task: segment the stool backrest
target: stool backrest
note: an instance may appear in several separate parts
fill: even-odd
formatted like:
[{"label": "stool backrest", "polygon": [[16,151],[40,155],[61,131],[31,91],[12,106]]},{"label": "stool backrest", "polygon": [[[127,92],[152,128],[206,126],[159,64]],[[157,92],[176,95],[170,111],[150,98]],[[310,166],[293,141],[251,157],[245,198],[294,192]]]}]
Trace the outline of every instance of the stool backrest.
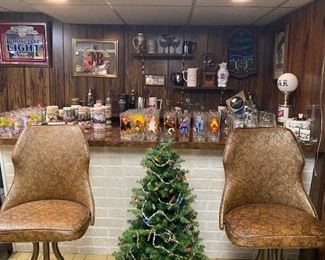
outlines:
[{"label": "stool backrest", "polygon": [[246,204],[265,203],[279,204],[296,208],[303,210],[316,217],[316,213],[303,187],[302,178],[302,173],[304,166],[304,156],[300,147],[295,137],[291,131],[284,128],[275,127],[273,128],[253,128],[235,129],[229,136],[226,143],[223,161],[225,173],[225,185],[220,210],[219,226],[223,230],[223,217],[231,210],[235,208]]},{"label": "stool backrest", "polygon": [[14,180],[2,208],[4,210],[32,201],[53,199],[58,200],[67,200],[79,203],[87,207],[90,211],[92,215],[92,224],[94,220],[94,202],[89,180],[89,163],[90,159],[88,147],[88,144],[81,130],[78,126],[32,126],[26,128],[19,138],[15,146],[12,156],[14,167]]}]

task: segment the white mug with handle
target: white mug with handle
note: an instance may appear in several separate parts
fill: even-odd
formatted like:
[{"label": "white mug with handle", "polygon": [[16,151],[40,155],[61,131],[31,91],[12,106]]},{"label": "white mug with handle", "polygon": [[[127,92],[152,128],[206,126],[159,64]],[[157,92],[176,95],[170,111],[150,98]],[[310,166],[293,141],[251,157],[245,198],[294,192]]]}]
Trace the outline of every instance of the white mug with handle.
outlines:
[{"label": "white mug with handle", "polygon": [[[183,71],[182,74],[183,72],[183,77],[184,79],[187,83],[187,87],[197,87],[197,80],[198,68],[188,68],[188,69]],[[187,77],[185,76],[185,72],[187,72]]]}]

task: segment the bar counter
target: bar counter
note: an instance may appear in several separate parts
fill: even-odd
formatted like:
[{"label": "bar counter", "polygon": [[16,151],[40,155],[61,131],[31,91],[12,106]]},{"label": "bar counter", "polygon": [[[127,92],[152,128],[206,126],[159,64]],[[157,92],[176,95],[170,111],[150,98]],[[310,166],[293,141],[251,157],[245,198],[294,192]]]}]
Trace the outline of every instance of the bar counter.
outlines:
[{"label": "bar counter", "polygon": [[[145,176],[145,170],[139,165],[145,154],[146,148],[156,144],[151,142],[125,142],[120,139],[119,128],[115,128],[100,135],[90,132],[86,134],[90,147],[90,177],[95,203],[95,225],[90,227],[87,232],[80,240],[69,242],[60,243],[60,247],[63,253],[112,254],[118,247],[118,238],[128,226],[127,220],[135,217],[127,210],[131,208],[129,204],[132,196],[132,189],[140,184],[136,182]],[[198,219],[201,237],[205,246],[205,252],[210,258],[227,259],[253,259],[256,255],[256,250],[241,249],[232,245],[228,239],[224,231],[219,230],[219,207],[224,185],[224,171],[222,163],[224,144],[218,143],[196,143],[192,142],[184,143],[176,142],[174,146],[184,161],[181,166],[190,171],[186,176],[196,198],[193,207],[198,213]],[[10,138],[0,138],[0,160],[5,191],[6,195],[13,181],[14,171],[11,155],[18,136]],[[316,147],[304,145],[303,149],[305,153],[306,162],[302,177],[305,189],[309,191],[312,177]],[[31,245],[24,243],[14,244],[14,249],[18,252],[31,252]],[[285,250],[286,259],[297,259],[297,251],[289,251]]]},{"label": "bar counter", "polygon": [[[145,148],[149,148],[159,143],[158,142],[136,141],[125,141],[121,140],[119,127],[115,126],[110,130],[103,132],[95,132],[91,130],[85,133],[85,136],[88,141],[89,146],[100,147],[106,146],[109,147],[130,147]],[[209,142],[193,142],[191,136],[189,142],[175,142],[173,148],[190,149],[194,149],[217,150],[224,150],[224,143],[218,142],[213,143]],[[10,137],[0,137],[0,145],[14,145],[19,137],[17,136]],[[303,144],[302,142],[301,146],[304,153],[317,153],[317,144]]]}]

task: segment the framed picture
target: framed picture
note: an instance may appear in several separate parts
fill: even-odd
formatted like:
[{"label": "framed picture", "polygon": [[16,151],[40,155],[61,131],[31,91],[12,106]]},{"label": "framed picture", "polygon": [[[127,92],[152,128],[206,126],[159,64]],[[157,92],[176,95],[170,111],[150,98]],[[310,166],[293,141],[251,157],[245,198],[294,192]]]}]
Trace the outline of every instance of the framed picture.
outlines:
[{"label": "framed picture", "polygon": [[50,66],[49,46],[49,42],[48,23],[0,23],[0,64],[9,65],[18,65],[39,66],[43,66],[47,67]]},{"label": "framed picture", "polygon": [[273,67],[273,78],[276,79],[282,74],[284,73],[284,69],[286,58],[287,53],[286,48],[288,40],[289,26],[287,25],[284,31],[279,32],[275,34],[274,38],[275,38],[274,42],[274,46]]},{"label": "framed picture", "polygon": [[257,72],[257,59],[256,42],[256,38],[254,34],[247,30],[240,29],[235,31],[228,37],[227,44],[228,68],[230,75],[237,78],[241,78],[256,74]]},{"label": "framed picture", "polygon": [[144,81],[146,86],[165,86],[166,80],[166,76],[164,75],[150,75],[146,74],[145,76],[144,74]]},{"label": "framed picture", "polygon": [[101,77],[118,78],[118,40],[107,40],[85,39],[72,39],[73,57],[72,56],[73,66],[73,75],[76,76]]}]

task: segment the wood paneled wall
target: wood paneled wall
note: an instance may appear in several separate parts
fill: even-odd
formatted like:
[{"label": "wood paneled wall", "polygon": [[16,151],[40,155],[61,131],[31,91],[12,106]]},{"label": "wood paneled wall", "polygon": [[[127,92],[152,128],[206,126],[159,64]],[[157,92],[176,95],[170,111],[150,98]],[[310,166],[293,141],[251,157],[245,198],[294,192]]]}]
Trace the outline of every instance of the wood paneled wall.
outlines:
[{"label": "wood paneled wall", "polygon": [[[139,32],[143,32],[149,37],[157,37],[164,33],[169,33],[185,39],[197,42],[198,48],[193,58],[185,62],[185,68],[192,67],[198,67],[198,62],[201,55],[207,52],[215,52],[221,61],[226,54],[225,46],[227,34],[235,28],[231,27],[205,27],[199,26],[195,27],[175,26],[134,26],[112,25],[81,25],[65,24],[41,14],[0,13],[0,21],[8,21],[12,22],[19,21],[52,21],[52,66],[48,68],[10,67],[0,67],[0,111],[35,105],[41,102],[43,105],[56,104],[60,106],[68,105],[72,97],[85,98],[88,88],[95,89],[98,99],[104,99],[108,90],[113,92],[114,108],[117,112],[117,97],[119,93],[130,93],[133,87],[139,95],[143,95],[143,76],[141,72],[141,60],[132,56],[132,38]],[[83,77],[72,77],[72,38],[119,39],[119,75],[117,79]],[[249,30],[256,34],[258,47],[258,74],[241,80],[229,79],[229,86],[235,91],[227,92],[228,97],[237,90],[243,89],[252,93],[259,106],[263,108],[263,94],[267,87],[264,83],[271,73],[272,47],[272,36],[262,27],[250,27]],[[150,94],[164,99],[172,99],[174,104],[181,99],[181,92],[171,88],[170,75],[173,72],[181,71],[181,60],[167,59],[145,60],[145,74],[161,74],[166,75],[167,87],[149,87]],[[186,95],[190,95],[192,103],[199,103],[208,108],[216,107],[219,101],[219,91],[196,91]]]},{"label": "wood paneled wall", "polygon": [[[117,95],[125,91],[128,95],[133,87],[139,95],[143,95],[143,76],[141,72],[141,60],[132,56],[132,38],[139,32],[143,32],[149,37],[159,36],[164,33],[169,33],[187,40],[192,40],[198,42],[198,49],[195,53],[194,58],[185,62],[185,68],[198,66],[198,61],[201,55],[206,52],[215,52],[220,59],[226,55],[226,37],[235,27],[169,26],[134,26],[112,25],[81,25],[65,24],[45,15],[26,13],[0,13],[0,21],[24,21],[28,22],[39,21],[52,21],[52,66],[48,68],[10,67],[0,67],[0,111],[9,110],[41,103],[45,105],[54,104],[61,106],[68,105],[72,97],[85,98],[88,88],[94,88],[98,98],[103,99],[109,89],[113,92],[114,108],[117,112]],[[228,85],[235,91],[226,93],[230,95],[236,91],[243,89],[252,93],[255,100],[261,109],[276,112],[277,105],[282,102],[282,96],[277,89],[276,82],[272,77],[273,69],[272,65],[274,32],[281,30],[285,25],[289,23],[289,31],[288,58],[286,64],[285,71],[295,73],[299,80],[299,86],[294,95],[293,102],[298,112],[304,112],[306,105],[313,103],[319,103],[322,60],[324,59],[324,7],[325,1],[317,0],[315,2],[297,11],[269,26],[246,28],[252,31],[257,36],[258,62],[258,74],[239,80],[230,77]],[[72,38],[119,39],[119,75],[117,79],[83,77],[72,77],[72,50],[71,44]],[[171,89],[170,74],[181,70],[181,61],[170,59],[145,60],[145,73],[166,75],[167,87],[150,87],[150,94],[166,99],[172,99],[174,104],[180,100],[180,91]],[[219,93],[215,91],[198,91],[190,94],[192,103],[198,102],[208,108],[215,107],[219,100]]]}]

